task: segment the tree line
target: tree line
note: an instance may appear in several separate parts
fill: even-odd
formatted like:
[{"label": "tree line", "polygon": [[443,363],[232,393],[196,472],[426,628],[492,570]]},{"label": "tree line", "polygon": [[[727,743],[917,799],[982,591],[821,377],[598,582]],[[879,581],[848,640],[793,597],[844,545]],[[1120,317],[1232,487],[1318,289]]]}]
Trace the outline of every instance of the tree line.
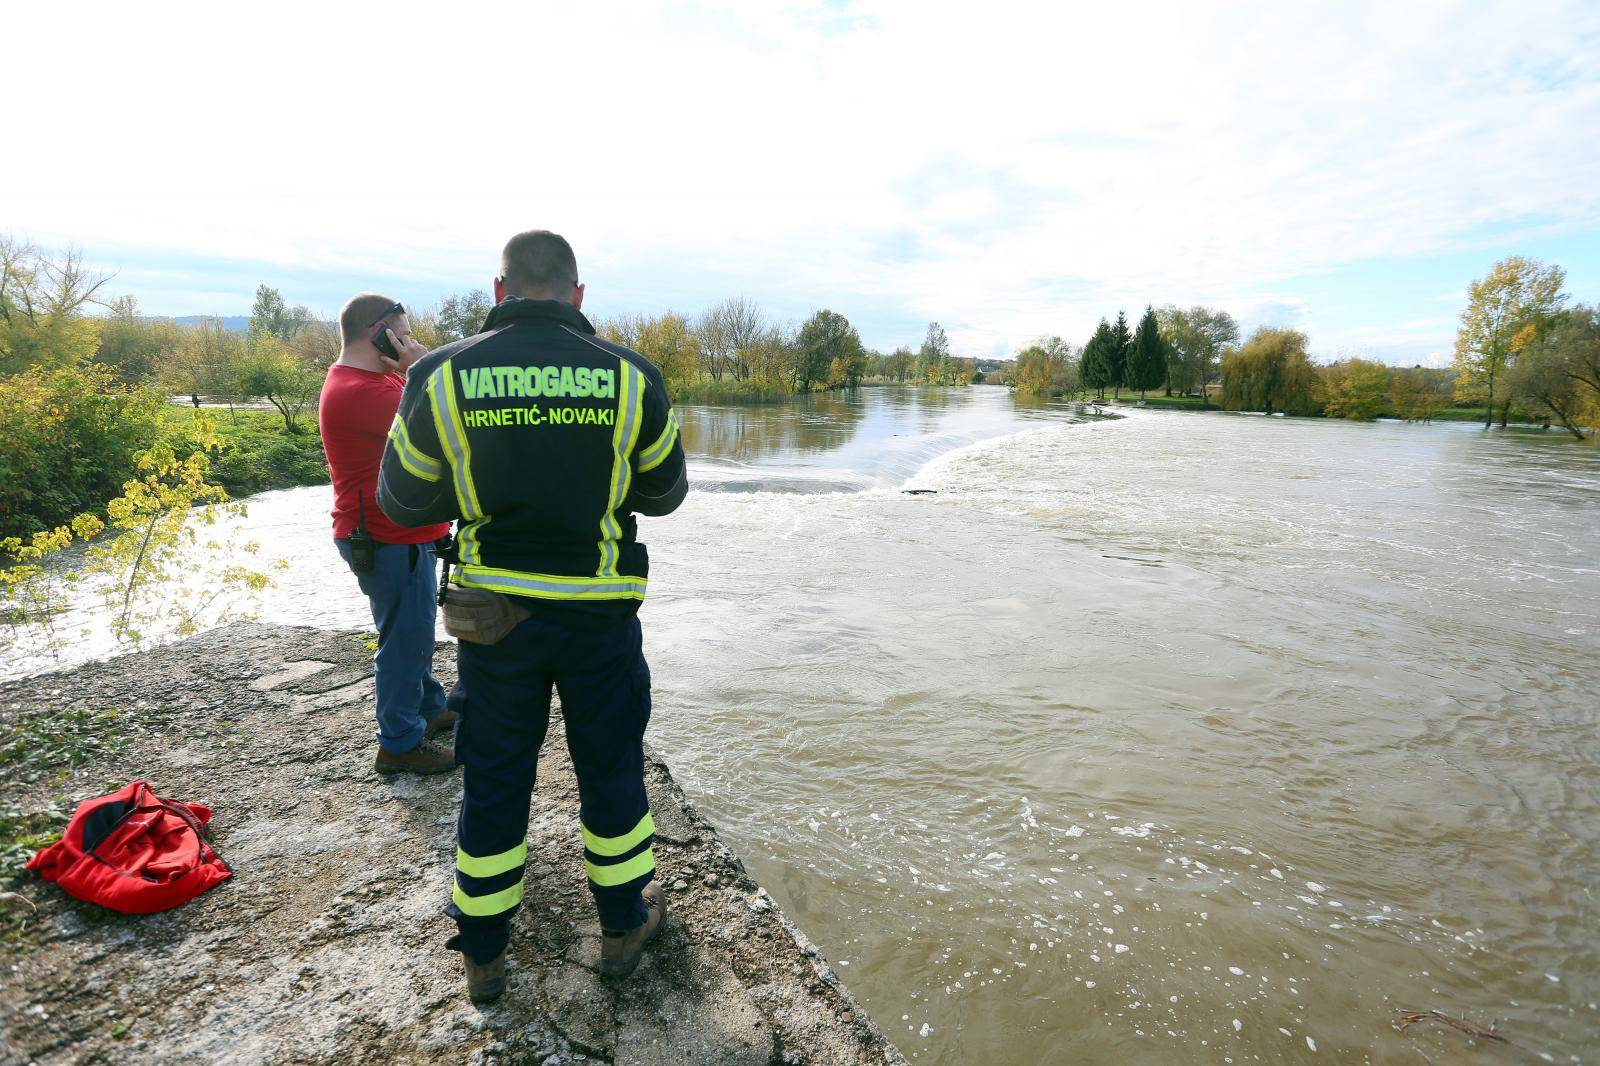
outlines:
[{"label": "tree line", "polygon": [[936,321],[929,324],[920,348],[900,347],[888,355],[867,349],[847,317],[828,309],[818,310],[797,326],[786,326],[774,320],[746,296],[723,300],[695,316],[670,311],[656,315],[624,314],[599,318],[595,325],[600,336],[638,351],[660,368],[675,401],[778,398],[822,390],[852,389],[869,382],[955,386],[972,384],[976,370],[975,360],[953,356],[947,333]]},{"label": "tree line", "polygon": [[1125,313],[1119,310],[1114,321],[1102,318],[1087,342],[1077,347],[1057,336],[1042,337],[1017,353],[1008,380],[1020,392],[1039,396],[1093,394],[1103,402],[1109,389],[1117,399],[1124,388],[1138,391],[1142,400],[1148,391],[1161,388],[1169,395],[1199,395],[1206,404],[1217,378],[1220,360],[1238,343],[1239,330],[1229,313],[1200,305],[1186,309],[1170,305],[1158,309],[1147,306],[1136,327],[1130,330]]},{"label": "tree line", "polygon": [[[57,255],[0,234],[0,411],[11,437],[0,455],[0,536],[53,527],[106,504],[134,471],[136,456],[163,440],[185,456],[198,445],[195,416],[169,401],[177,397],[226,409],[208,465],[212,475],[235,495],[327,480],[315,425],[315,407],[327,370],[340,351],[336,324],[260,284],[243,331],[215,316],[187,323],[143,314],[134,296],[108,297],[109,276],[92,270],[76,250]],[[867,349],[847,317],[821,308],[798,325],[780,322],[747,297],[723,300],[698,314],[616,315],[597,321],[600,334],[635,349],[660,366],[675,400],[764,400],[873,383],[971,384],[975,361],[955,356],[944,328],[931,322],[919,348],[901,347],[887,355]],[[446,297],[433,307],[409,310],[414,335],[429,350],[478,333],[493,304],[487,292],[471,291]]]},{"label": "tree line", "polygon": [[1208,306],[1148,308],[1132,331],[1122,311],[1112,320],[1102,319],[1086,343],[1077,347],[1056,336],[1041,338],[1017,353],[1007,377],[1020,393],[1047,396],[1120,398],[1121,389],[1137,390],[1142,400],[1150,389],[1164,388],[1168,396],[1197,396],[1208,407],[1214,390],[1222,409],[1365,420],[1388,416],[1427,421],[1463,407],[1481,411],[1485,426],[1508,424],[1511,414],[1561,426],[1578,439],[1600,427],[1600,306],[1567,305],[1563,270],[1522,257],[1510,257],[1470,284],[1450,368],[1394,367],[1358,356],[1317,363],[1303,331],[1262,326],[1241,343],[1239,327],[1229,313]]}]

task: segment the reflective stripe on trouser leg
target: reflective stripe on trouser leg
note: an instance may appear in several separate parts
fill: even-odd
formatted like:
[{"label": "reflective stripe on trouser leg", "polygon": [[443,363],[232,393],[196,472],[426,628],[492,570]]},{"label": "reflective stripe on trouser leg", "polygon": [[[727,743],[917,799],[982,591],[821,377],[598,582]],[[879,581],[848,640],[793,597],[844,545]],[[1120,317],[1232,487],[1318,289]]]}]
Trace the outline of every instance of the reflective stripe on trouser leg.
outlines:
[{"label": "reflective stripe on trouser leg", "polygon": [[453,902],[464,915],[481,918],[492,918],[514,909],[523,899],[523,873],[526,860],[526,843],[491,856],[473,856],[458,847]]},{"label": "reflective stripe on trouser leg", "polygon": [[645,786],[643,736],[650,714],[649,673],[643,656],[640,626],[636,617],[603,634],[588,636],[585,656],[570,658],[556,674],[556,685],[561,697],[567,743],[578,782],[585,851],[585,868],[602,927],[617,930],[633,929],[644,922],[646,911],[639,892],[656,871],[652,843],[655,829]]},{"label": "reflective stripe on trouser leg", "polygon": [[648,810],[637,824],[627,833],[614,837],[602,837],[583,826],[585,869],[592,886],[598,889],[625,889],[642,888],[649,880],[655,869],[653,850],[654,822]]},{"label": "reflective stripe on trouser leg", "polygon": [[498,646],[462,645],[458,651],[461,682],[467,697],[456,737],[456,755],[462,766],[463,797],[457,833],[456,869],[448,912],[460,930],[453,943],[481,964],[491,961],[508,943],[511,920],[523,898],[529,799],[535,781],[538,755],[546,733],[550,703],[550,676],[536,651],[538,643],[513,633]]}]

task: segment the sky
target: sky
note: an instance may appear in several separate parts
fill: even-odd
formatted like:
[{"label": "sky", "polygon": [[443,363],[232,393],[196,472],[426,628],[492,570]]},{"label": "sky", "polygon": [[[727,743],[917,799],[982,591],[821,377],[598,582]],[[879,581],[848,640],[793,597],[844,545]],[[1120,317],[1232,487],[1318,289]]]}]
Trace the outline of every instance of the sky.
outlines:
[{"label": "sky", "polygon": [[1316,357],[1359,355],[1401,365],[1447,363],[1467,284],[1510,254],[1564,266],[1573,300],[1600,302],[1600,2],[1526,0],[1513,3],[1077,4],[886,2],[519,4],[47,4],[8,4],[6,37],[14,116],[0,153],[0,233],[51,248],[76,247],[149,314],[246,314],[258,283],[329,317],[355,291],[376,290],[423,308],[448,294],[489,286],[505,239],[523,228],[553,228],[574,243],[591,315],[699,309],[744,294],[781,322],[797,323],[822,306],[846,315],[873,349],[918,345],[930,319],[946,327],[958,355],[1005,357],[1041,334],[1084,341],[1100,317],[1170,303],[1224,307],[1248,330],[1262,324],[1305,329]]}]

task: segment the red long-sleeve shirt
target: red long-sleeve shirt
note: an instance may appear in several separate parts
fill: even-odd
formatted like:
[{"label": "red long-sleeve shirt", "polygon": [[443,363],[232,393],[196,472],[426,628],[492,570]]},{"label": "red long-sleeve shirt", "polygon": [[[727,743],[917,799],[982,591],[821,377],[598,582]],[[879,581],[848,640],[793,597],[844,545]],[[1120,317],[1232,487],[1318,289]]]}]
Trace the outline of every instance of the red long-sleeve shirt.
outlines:
[{"label": "red long-sleeve shirt", "polygon": [[437,540],[449,531],[449,523],[413,528],[397,526],[378,508],[377,481],[387,437],[403,394],[404,378],[397,375],[373,372],[342,364],[330,366],[320,397],[319,424],[334,490],[333,536],[344,540],[356,528],[364,511],[366,528],[377,541],[395,544],[423,543]]}]

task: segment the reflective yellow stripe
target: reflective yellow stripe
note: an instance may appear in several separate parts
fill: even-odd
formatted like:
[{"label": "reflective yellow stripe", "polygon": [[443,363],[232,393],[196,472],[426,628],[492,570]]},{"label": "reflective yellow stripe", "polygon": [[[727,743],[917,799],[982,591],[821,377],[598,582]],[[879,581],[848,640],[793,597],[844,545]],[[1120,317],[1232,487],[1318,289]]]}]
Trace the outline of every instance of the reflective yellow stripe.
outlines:
[{"label": "reflective yellow stripe", "polygon": [[527,850],[525,842],[512,849],[495,855],[484,857],[470,856],[458,847],[456,865],[458,871],[476,878],[488,878],[516,868],[526,861]]},{"label": "reflective yellow stripe", "polygon": [[615,865],[599,865],[586,861],[585,866],[589,879],[596,885],[602,887],[612,887],[625,884],[655,869],[653,849],[649,849],[631,859]]},{"label": "reflective yellow stripe", "polygon": [[460,556],[463,562],[481,562],[481,549],[476,531],[488,521],[479,504],[472,476],[470,446],[455,398],[451,361],[446,359],[431,376],[426,386],[438,435],[452,469],[455,492],[464,521],[460,530]]},{"label": "reflective yellow stripe", "polygon": [[661,435],[654,444],[640,454],[639,473],[649,472],[662,464],[670,454],[673,445],[677,440],[679,428],[675,410],[669,410],[667,424]]},{"label": "reflective yellow stripe", "polygon": [[524,893],[523,882],[519,880],[516,884],[504,890],[484,896],[478,897],[469,896],[457,885],[453,893],[453,902],[464,914],[477,917],[500,914],[516,906],[522,900]]},{"label": "reflective yellow stripe", "polygon": [[438,481],[443,471],[443,465],[412,445],[404,421],[397,415],[389,433],[389,439],[395,446],[396,454],[404,468],[418,478],[431,482]]},{"label": "reflective yellow stripe", "polygon": [[623,533],[615,514],[626,498],[632,475],[631,457],[639,433],[644,377],[628,360],[619,358],[618,404],[612,443],[613,453],[612,472],[606,510],[600,519],[599,563],[596,576],[616,576],[619,557],[618,541]]},{"label": "reflective yellow stripe", "polygon": [[607,838],[592,833],[586,826],[581,829],[585,848],[595,854],[608,857],[622,855],[636,846],[648,836],[654,833],[655,827],[652,814],[648,811],[634,828],[622,836]]},{"label": "reflective yellow stripe", "polygon": [[463,565],[457,569],[457,582],[465,587],[483,588],[511,594],[559,600],[630,599],[644,600],[647,582],[644,578],[628,576],[602,577],[576,577],[506,570],[475,565]]}]

